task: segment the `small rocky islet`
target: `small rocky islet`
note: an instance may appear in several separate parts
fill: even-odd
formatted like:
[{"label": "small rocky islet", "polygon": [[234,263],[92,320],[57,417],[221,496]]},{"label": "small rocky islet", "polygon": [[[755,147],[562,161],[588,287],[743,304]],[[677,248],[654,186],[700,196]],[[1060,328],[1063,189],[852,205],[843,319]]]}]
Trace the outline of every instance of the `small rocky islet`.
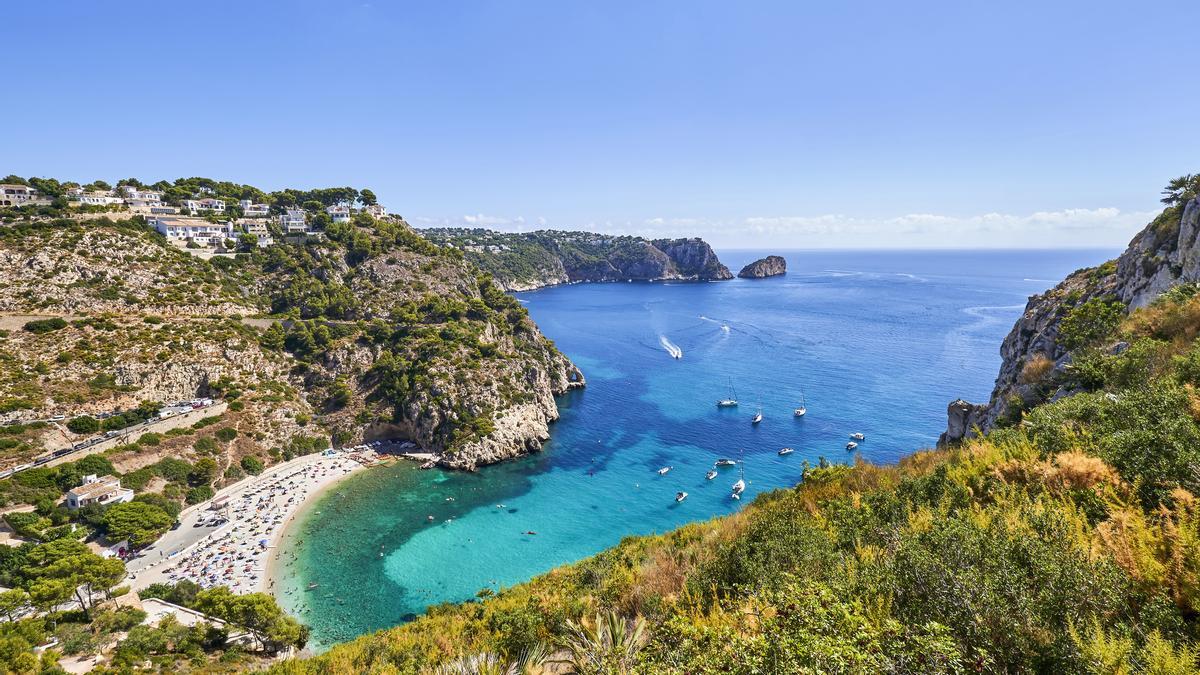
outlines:
[{"label": "small rocky islet", "polygon": [[786,274],[786,261],[783,257],[775,255],[771,255],[752,262],[744,267],[737,275],[738,278],[747,279],[759,279],[784,275]]}]

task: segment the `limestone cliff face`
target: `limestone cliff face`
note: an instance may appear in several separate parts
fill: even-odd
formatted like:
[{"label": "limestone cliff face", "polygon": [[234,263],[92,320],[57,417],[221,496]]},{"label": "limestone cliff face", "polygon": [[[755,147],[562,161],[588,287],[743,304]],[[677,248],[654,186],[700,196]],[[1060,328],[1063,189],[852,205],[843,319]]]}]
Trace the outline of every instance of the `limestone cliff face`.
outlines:
[{"label": "limestone cliff face", "polygon": [[1015,418],[1019,411],[1039,402],[1071,395],[1073,391],[1046,387],[1043,383],[1055,380],[1070,364],[1070,353],[1059,342],[1060,324],[1071,308],[1095,298],[1117,299],[1129,309],[1144,307],[1161,293],[1178,284],[1200,281],[1200,247],[1196,239],[1200,232],[1200,199],[1193,199],[1181,205],[1168,209],[1134,237],[1129,246],[1116,260],[1096,268],[1077,271],[1047,292],[1029,298],[1024,312],[1001,345],[1002,362],[990,400],[983,404],[970,404],[960,399],[950,404],[948,411],[948,427],[939,440],[939,447],[974,436],[977,430],[986,432],[1002,420]]},{"label": "limestone cliff face", "polygon": [[752,279],[757,279],[764,278],[786,274],[786,260],[779,256],[771,255],[753,262],[745,266],[737,275],[739,278]]},{"label": "limestone cliff face", "polygon": [[699,238],[661,239],[649,240],[638,237],[614,236],[583,232],[543,231],[528,233],[502,233],[479,229],[431,229],[422,231],[423,236],[438,244],[462,250],[468,260],[491,274],[498,284],[507,291],[520,291],[567,283],[582,282],[648,281],[671,280],[700,281],[732,279],[732,275],[708,244]]}]

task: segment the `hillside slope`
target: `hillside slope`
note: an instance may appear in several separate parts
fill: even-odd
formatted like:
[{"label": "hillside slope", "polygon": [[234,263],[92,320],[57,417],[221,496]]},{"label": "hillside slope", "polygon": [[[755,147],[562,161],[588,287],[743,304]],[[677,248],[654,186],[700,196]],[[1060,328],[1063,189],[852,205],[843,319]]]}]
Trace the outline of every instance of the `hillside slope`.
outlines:
[{"label": "hillside slope", "polygon": [[[262,455],[278,454],[302,428],[341,444],[374,437],[409,438],[451,467],[469,468],[536,450],[548,436],[547,424],[558,417],[554,396],[583,383],[582,375],[539,331],[520,306],[456,253],[430,245],[402,223],[378,221],[364,215],[353,224],[330,226],[323,241],[278,245],[230,257],[204,261],[170,245],[138,220],[81,222],[54,221],[0,228],[0,313],[69,317],[65,327],[43,333],[9,329],[0,339],[5,369],[0,375],[0,410],[10,422],[132,408],[142,401],[165,402],[234,391],[241,395],[246,434]],[[260,314],[274,318],[246,324],[240,317]]]},{"label": "hillside slope", "polygon": [[726,280],[733,277],[708,244],[697,238],[648,240],[638,237],[603,235],[583,232],[541,231],[529,233],[503,233],[481,229],[426,229],[421,233],[435,243],[462,251],[468,260],[490,273],[503,288],[510,291],[530,290],[547,286],[582,281]]}]

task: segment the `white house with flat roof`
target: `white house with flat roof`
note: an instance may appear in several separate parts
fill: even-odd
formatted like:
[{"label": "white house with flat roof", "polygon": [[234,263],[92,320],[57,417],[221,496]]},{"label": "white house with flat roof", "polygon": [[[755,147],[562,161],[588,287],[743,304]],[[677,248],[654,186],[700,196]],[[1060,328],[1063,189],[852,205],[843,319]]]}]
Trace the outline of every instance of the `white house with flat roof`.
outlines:
[{"label": "white house with flat roof", "polygon": [[350,221],[350,210],[349,206],[343,204],[331,205],[325,209],[327,214],[329,215],[334,223],[344,223]]},{"label": "white house with flat roof", "polygon": [[195,214],[204,211],[210,211],[223,214],[226,208],[224,200],[213,198],[203,198],[205,199],[193,200],[191,199],[182,201],[184,208],[190,213]]},{"label": "white house with flat roof", "polygon": [[101,504],[105,505],[128,502],[134,498],[134,491],[126,488],[122,488],[119,479],[111,475],[99,476],[91,474],[84,477],[83,483],[67,492],[67,507],[73,510],[93,504]]},{"label": "white house with flat roof", "polygon": [[191,241],[201,245],[214,245],[228,239],[232,239],[236,236],[232,225],[221,223],[212,223],[202,219],[174,216],[152,215],[147,218],[147,224],[171,240],[184,241]]},{"label": "white house with flat roof", "polygon": [[363,210],[374,218],[383,218],[386,214],[386,208],[379,204],[372,204],[365,207]]},{"label": "white house with flat roof", "polygon": [[38,190],[29,186],[17,184],[0,184],[0,207],[21,206],[39,200],[40,196]]},{"label": "white house with flat roof", "polygon": [[245,217],[258,217],[267,216],[270,208],[268,204],[257,204],[249,199],[243,199],[238,202]]},{"label": "white house with flat roof", "polygon": [[304,234],[307,228],[306,224],[307,220],[306,212],[302,209],[286,209],[284,213],[279,216],[279,223],[284,233],[288,235],[293,235]]},{"label": "white house with flat roof", "polygon": [[121,204],[125,201],[122,198],[115,196],[110,192],[102,192],[90,192],[84,193],[79,196],[81,203],[85,205],[101,206]]}]

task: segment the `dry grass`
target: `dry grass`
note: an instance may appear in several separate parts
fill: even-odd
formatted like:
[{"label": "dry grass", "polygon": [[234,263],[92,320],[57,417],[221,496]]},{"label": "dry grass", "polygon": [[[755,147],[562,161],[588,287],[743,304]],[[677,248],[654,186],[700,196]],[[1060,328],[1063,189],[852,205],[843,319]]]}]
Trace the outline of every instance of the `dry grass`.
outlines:
[{"label": "dry grass", "polygon": [[1052,371],[1056,363],[1044,354],[1037,354],[1025,363],[1020,374],[1020,382],[1027,384],[1034,384],[1042,381],[1044,377]]},{"label": "dry grass", "polygon": [[1181,340],[1189,343],[1200,334],[1200,294],[1184,302],[1178,303],[1165,303],[1161,305],[1146,307],[1130,314],[1123,323],[1122,332],[1138,336],[1150,336],[1165,340]]},{"label": "dry grass", "polygon": [[993,474],[1002,481],[1010,484],[1033,485],[1041,485],[1054,493],[1082,489],[1093,489],[1101,485],[1119,487],[1123,485],[1119,474],[1101,459],[1076,451],[1071,451],[1057,454],[1051,460],[1031,461],[1017,459],[1009,460],[995,467]]}]

